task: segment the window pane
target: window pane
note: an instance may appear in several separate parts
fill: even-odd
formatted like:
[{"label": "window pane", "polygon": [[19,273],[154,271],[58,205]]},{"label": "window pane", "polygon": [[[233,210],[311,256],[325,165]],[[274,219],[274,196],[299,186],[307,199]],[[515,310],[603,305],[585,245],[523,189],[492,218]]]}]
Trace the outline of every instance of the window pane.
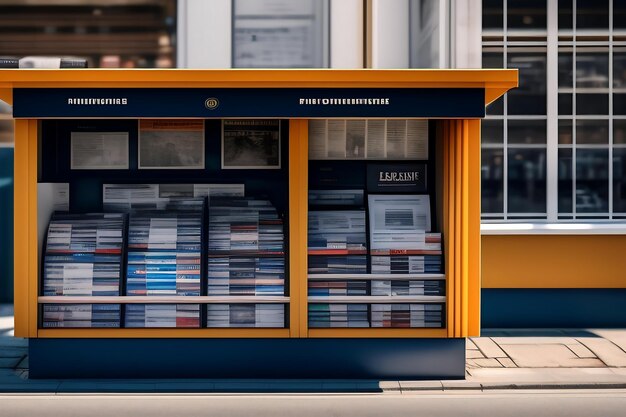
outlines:
[{"label": "window pane", "polygon": [[523,49],[513,48],[509,49],[507,68],[519,68],[519,87],[510,91],[507,95],[508,103],[508,114],[527,115],[546,115],[546,58],[545,47],[542,52],[527,52]]},{"label": "window pane", "polygon": [[498,120],[486,119],[481,122],[481,131],[482,129],[481,138],[483,144],[503,144],[503,127],[504,123],[503,120]]},{"label": "window pane", "polygon": [[481,190],[481,204],[483,213],[503,213],[503,149],[482,149],[481,164],[481,177],[482,181]]},{"label": "window pane", "polygon": [[615,88],[622,88],[626,89],[626,48],[619,48],[615,47],[613,53],[613,84]]},{"label": "window pane", "polygon": [[608,144],[608,120],[576,120],[576,144]]},{"label": "window pane", "polygon": [[573,0],[558,0],[558,25],[559,29],[572,29],[573,21]]},{"label": "window pane", "polygon": [[573,144],[572,138],[573,138],[572,134],[573,130],[572,124],[572,120],[559,120],[558,125],[558,144]]},{"label": "window pane", "polygon": [[577,88],[608,88],[609,72],[609,57],[607,48],[603,48],[591,51],[580,48],[576,57],[576,84]]},{"label": "window pane", "polygon": [[622,119],[613,119],[613,144],[626,144],[626,120]]},{"label": "window pane", "polygon": [[572,100],[573,95],[569,93],[559,93],[558,96],[558,115],[573,115],[573,98]]},{"label": "window pane", "polygon": [[626,148],[615,148],[613,152],[613,211],[622,213],[626,212]]},{"label": "window pane", "polygon": [[233,23],[232,46],[233,68],[310,68],[327,66],[327,29],[328,22],[324,12],[328,5],[326,1],[312,0],[233,0]]},{"label": "window pane", "polygon": [[572,200],[572,149],[566,148],[560,148],[558,151],[558,213],[570,213],[573,211]]},{"label": "window pane", "polygon": [[546,209],[546,149],[514,149],[508,148],[508,168],[507,172],[508,176],[507,186],[508,200],[508,212],[523,213],[545,213]]},{"label": "window pane", "polygon": [[558,57],[558,87],[573,87],[573,56],[572,52],[559,52]]},{"label": "window pane", "polygon": [[576,154],[576,211],[579,213],[604,213],[608,211],[608,149],[577,149]]},{"label": "window pane", "polygon": [[626,115],[626,94],[614,94],[613,97],[613,113],[617,115]]},{"label": "window pane", "polygon": [[440,68],[440,23],[439,4],[438,0],[411,0],[409,4],[410,18],[410,68]]},{"label": "window pane", "polygon": [[503,0],[483,0],[482,3],[483,12],[482,21],[482,25],[483,29],[503,29]]},{"label": "window pane", "polygon": [[508,120],[508,144],[546,144],[546,120]]},{"label": "window pane", "polygon": [[590,94],[576,93],[576,113],[580,115],[604,115],[608,114],[609,106],[609,94]]},{"label": "window pane", "polygon": [[577,30],[583,29],[608,29],[609,25],[609,0],[576,0],[576,26]]},{"label": "window pane", "polygon": [[626,29],[626,0],[613,0],[613,25],[615,29]]},{"label": "window pane", "polygon": [[507,30],[526,29],[546,29],[546,15],[547,9],[546,0],[508,0],[507,7]]}]

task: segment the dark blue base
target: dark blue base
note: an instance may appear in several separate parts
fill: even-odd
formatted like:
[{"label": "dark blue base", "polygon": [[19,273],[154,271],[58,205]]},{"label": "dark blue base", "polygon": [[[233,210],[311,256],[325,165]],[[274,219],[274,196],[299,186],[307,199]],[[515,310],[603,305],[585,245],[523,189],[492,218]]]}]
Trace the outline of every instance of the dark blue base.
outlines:
[{"label": "dark blue base", "polygon": [[481,303],[482,309],[481,324],[482,328],[597,328],[626,327],[626,310],[624,306],[626,299],[626,289],[483,289]]},{"label": "dark blue base", "polygon": [[417,379],[463,379],[465,375],[465,339],[297,339],[31,339],[29,343],[29,378],[229,378],[366,379],[412,380]]}]

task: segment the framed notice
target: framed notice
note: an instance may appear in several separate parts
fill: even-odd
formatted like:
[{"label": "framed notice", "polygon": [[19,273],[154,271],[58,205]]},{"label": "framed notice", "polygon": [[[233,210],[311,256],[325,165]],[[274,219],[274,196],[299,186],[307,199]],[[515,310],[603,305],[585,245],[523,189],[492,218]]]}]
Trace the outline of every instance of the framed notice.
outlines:
[{"label": "framed notice", "polygon": [[71,170],[104,170],[125,169],[129,169],[129,159],[128,132],[71,132]]},{"label": "framed notice", "polygon": [[224,120],[222,126],[222,169],[281,169],[280,120],[263,120],[241,119],[239,120]]},{"label": "framed notice", "polygon": [[139,159],[138,163],[139,169],[205,169],[205,162],[204,120],[186,119],[182,119],[148,119],[139,121]]}]

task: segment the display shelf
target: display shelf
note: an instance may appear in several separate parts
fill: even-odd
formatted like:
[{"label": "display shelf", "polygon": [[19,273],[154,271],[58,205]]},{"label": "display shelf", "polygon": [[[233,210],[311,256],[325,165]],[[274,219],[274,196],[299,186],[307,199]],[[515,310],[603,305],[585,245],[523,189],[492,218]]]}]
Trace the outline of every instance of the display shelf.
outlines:
[{"label": "display shelf", "polygon": [[286,304],[290,302],[290,297],[266,296],[70,296],[40,296],[37,303],[44,304],[235,304],[239,303],[244,304],[283,303]]},{"label": "display shelf", "polygon": [[445,280],[446,278],[445,274],[430,274],[426,273],[422,274],[377,274],[373,273],[371,274],[309,274],[307,279],[312,280],[332,281],[336,280],[340,281],[351,280],[364,280],[368,281],[375,280],[403,280]]},{"label": "display shelf", "polygon": [[381,304],[394,304],[435,303],[442,303],[446,301],[446,296],[400,296],[392,295],[390,296],[312,296],[308,297],[308,303],[340,303],[344,304],[349,303]]}]

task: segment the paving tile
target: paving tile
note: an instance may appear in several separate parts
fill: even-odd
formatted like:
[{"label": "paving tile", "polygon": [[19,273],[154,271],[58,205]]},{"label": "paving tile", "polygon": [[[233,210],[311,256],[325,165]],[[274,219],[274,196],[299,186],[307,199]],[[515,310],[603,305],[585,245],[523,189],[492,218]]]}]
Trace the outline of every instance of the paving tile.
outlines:
[{"label": "paving tile", "polygon": [[489,368],[493,367],[494,368],[499,368],[503,366],[501,364],[497,359],[493,358],[484,358],[482,359],[473,359],[474,364],[482,368],[485,367]]},{"label": "paving tile", "polygon": [[480,366],[474,362],[474,359],[466,359],[466,372],[467,370],[467,369],[471,369],[480,368]]},{"label": "paving tile", "polygon": [[480,390],[482,385],[478,382],[465,380],[442,380],[441,382],[443,386],[443,391],[450,390]]},{"label": "paving tile", "polygon": [[379,388],[384,391],[399,391],[401,390],[402,382],[400,381],[379,381],[378,384]]},{"label": "paving tile", "polygon": [[594,329],[589,331],[598,336],[611,341],[623,350],[626,351],[626,329]]},{"label": "paving tile", "polygon": [[472,339],[475,344],[486,357],[491,358],[507,357],[506,353],[490,338],[481,337],[479,338],[474,338]]},{"label": "paving tile", "polygon": [[484,358],[484,355],[478,350],[466,350],[466,359]]},{"label": "paving tile", "polygon": [[443,385],[441,381],[400,381],[400,385],[402,392],[419,391],[439,391],[443,390]]},{"label": "paving tile", "polygon": [[536,344],[534,345],[547,344],[577,345],[579,344],[575,338],[569,337],[524,337],[493,337],[492,339],[496,344],[501,345],[523,344],[525,345]]},{"label": "paving tile", "polygon": [[497,359],[503,367],[508,368],[517,368],[517,365],[509,358],[499,358]]},{"label": "paving tile", "polygon": [[20,347],[27,348],[28,346],[28,339],[12,337],[8,337],[4,336],[6,337],[0,337],[0,350],[4,347]]},{"label": "paving tile", "polygon": [[568,345],[567,347],[571,350],[580,358],[597,358],[595,354],[582,344],[579,343],[575,345]]},{"label": "paving tile", "polygon": [[0,357],[0,368],[4,368],[13,370],[21,362],[24,357],[23,356],[21,357],[10,357],[4,358]]},{"label": "paving tile", "polygon": [[466,338],[466,350],[477,350],[478,348],[474,343],[471,338]]},{"label": "paving tile", "polygon": [[15,357],[20,357],[20,358],[26,355],[27,354],[27,350],[26,348],[16,347],[0,347],[0,358]]},{"label": "paving tile", "polygon": [[595,354],[598,358],[608,366],[613,367],[626,367],[626,353],[612,342],[610,340],[599,338],[580,338],[579,341]]},{"label": "paving tile", "polygon": [[617,368],[605,368],[502,368],[498,369],[494,368],[486,368],[469,370],[472,380],[484,383],[500,382],[501,383],[512,383],[516,384],[528,382],[539,383],[586,383],[590,384],[597,383],[626,383],[626,375],[619,375],[616,371],[622,370]]},{"label": "paving tile", "polygon": [[604,363],[597,359],[584,359],[577,357],[566,345],[502,345],[502,347],[519,368],[541,368],[564,367],[605,367]]}]

